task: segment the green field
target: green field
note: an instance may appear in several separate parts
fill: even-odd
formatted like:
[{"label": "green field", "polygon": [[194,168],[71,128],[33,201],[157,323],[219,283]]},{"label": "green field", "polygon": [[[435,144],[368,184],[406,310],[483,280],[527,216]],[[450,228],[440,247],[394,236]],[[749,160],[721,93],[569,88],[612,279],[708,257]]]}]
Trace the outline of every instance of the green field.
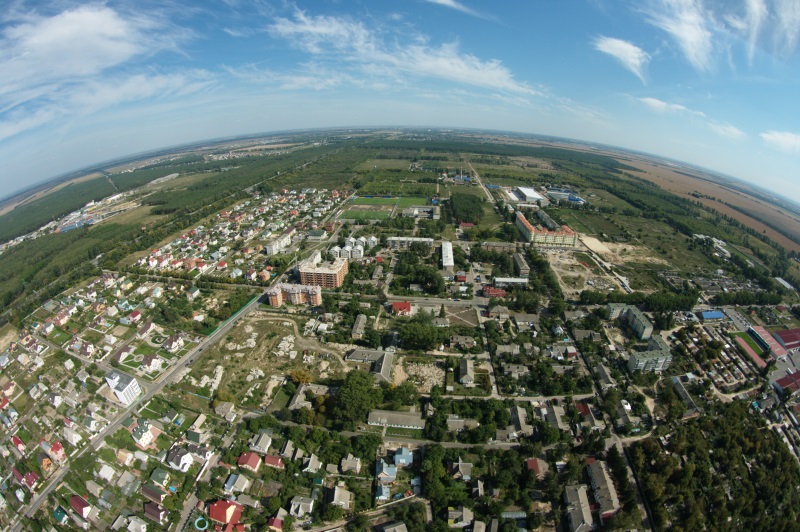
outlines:
[{"label": "green field", "polygon": [[359,197],[352,200],[351,203],[354,205],[395,205],[397,202],[397,198],[393,198],[373,197],[369,198]]},{"label": "green field", "polygon": [[429,199],[425,197],[411,196],[413,197],[399,197],[397,203],[398,207],[403,208],[415,205],[427,205]]},{"label": "green field", "polygon": [[342,219],[365,220],[379,220],[388,218],[390,216],[390,212],[384,211],[364,211],[348,210],[343,213],[341,217]]},{"label": "green field", "polygon": [[743,339],[753,350],[756,354],[761,355],[763,354],[763,349],[745,332],[739,332],[731,334],[732,336],[739,337]]}]

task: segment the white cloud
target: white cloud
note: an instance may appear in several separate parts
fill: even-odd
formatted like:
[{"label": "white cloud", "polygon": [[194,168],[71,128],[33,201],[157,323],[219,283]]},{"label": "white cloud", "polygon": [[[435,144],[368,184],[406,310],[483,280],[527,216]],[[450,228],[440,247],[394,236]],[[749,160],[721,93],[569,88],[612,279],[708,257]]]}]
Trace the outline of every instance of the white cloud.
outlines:
[{"label": "white cloud", "polygon": [[412,36],[412,44],[401,44],[395,39],[390,45],[383,41],[377,32],[366,27],[363,23],[348,18],[328,16],[310,16],[298,10],[291,19],[282,17],[276,18],[268,30],[272,36],[289,40],[290,44],[313,55],[317,61],[327,61],[331,70],[349,70],[352,76],[379,75],[402,81],[411,77],[437,79],[472,86],[521,94],[535,95],[539,92],[515,79],[511,71],[497,59],[483,60],[471,54],[461,52],[457,41],[433,47],[422,37]]},{"label": "white cloud", "polygon": [[97,4],[75,7],[50,16],[43,16],[34,12],[15,13],[0,32],[0,70],[3,80],[0,84],[0,140],[71,115],[84,115],[112,105],[158,95],[175,94],[182,90],[197,91],[206,80],[199,72],[160,74],[149,68],[136,69],[137,62],[164,50],[175,50],[178,44],[189,35],[186,31],[171,28],[160,18],[124,14],[106,6]]},{"label": "white cloud", "polygon": [[744,132],[732,125],[725,123],[719,123],[709,120],[708,125],[711,129],[713,131],[720,136],[731,139],[738,140],[744,139],[747,136]]},{"label": "white cloud", "polygon": [[777,30],[774,35],[776,47],[783,53],[786,54],[793,52],[797,46],[800,33],[800,4],[795,0],[775,0],[775,7],[776,11],[775,16],[777,20]]},{"label": "white cloud", "polygon": [[800,153],[800,134],[784,131],[772,131],[761,132],[760,136],[766,143],[782,151],[790,153]]},{"label": "white cloud", "polygon": [[476,17],[485,18],[485,17],[476,11],[470,8],[455,0],[426,0],[427,2],[447,7]]},{"label": "white cloud", "polygon": [[685,57],[694,68],[701,71],[709,70],[711,66],[711,58],[713,50],[712,41],[712,32],[709,14],[704,11],[701,0],[652,0],[645,9],[649,23],[668,33],[674,39],[681,49]]},{"label": "white cloud", "polygon": [[650,108],[655,111],[663,113],[681,113],[692,114],[700,116],[706,116],[701,112],[693,111],[682,105],[678,104],[670,103],[651,97],[643,97],[638,100]]},{"label": "white cloud", "polygon": [[744,139],[747,135],[742,131],[733,125],[711,119],[704,112],[693,110],[680,104],[666,102],[652,97],[647,97],[637,99],[652,110],[664,114],[670,114],[688,116],[702,121],[716,134],[722,137],[735,140],[739,140]]},{"label": "white cloud", "polygon": [[610,55],[616,59],[627,69],[636,75],[643,83],[645,82],[643,70],[651,58],[645,51],[630,42],[615,38],[603,36],[600,36],[594,40],[593,44],[595,49],[606,54]]}]

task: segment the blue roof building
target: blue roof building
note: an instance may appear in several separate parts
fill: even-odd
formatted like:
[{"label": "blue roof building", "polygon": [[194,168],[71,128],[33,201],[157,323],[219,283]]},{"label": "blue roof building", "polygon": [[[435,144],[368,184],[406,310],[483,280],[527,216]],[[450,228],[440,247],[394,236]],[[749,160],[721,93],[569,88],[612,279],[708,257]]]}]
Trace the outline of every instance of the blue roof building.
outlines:
[{"label": "blue roof building", "polygon": [[411,466],[413,463],[413,453],[408,448],[402,447],[396,451],[394,457],[394,461],[395,465],[400,466]]},{"label": "blue roof building", "polygon": [[712,311],[705,311],[701,312],[701,316],[704,321],[720,320],[724,319],[724,314],[718,310]]}]

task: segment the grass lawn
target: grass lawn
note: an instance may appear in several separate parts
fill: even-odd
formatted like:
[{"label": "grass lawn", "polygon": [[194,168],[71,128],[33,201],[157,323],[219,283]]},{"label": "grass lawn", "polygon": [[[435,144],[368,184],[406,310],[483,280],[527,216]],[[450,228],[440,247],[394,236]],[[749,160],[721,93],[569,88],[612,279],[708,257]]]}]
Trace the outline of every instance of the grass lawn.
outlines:
[{"label": "grass lawn", "polygon": [[412,196],[410,197],[402,197],[398,198],[397,203],[398,207],[403,208],[415,205],[426,205],[428,202],[428,198],[419,196]]},{"label": "grass lawn", "polygon": [[134,352],[135,354],[139,354],[147,356],[156,354],[159,349],[152,346],[148,344],[143,342],[143,343],[138,344]]},{"label": "grass lawn", "polygon": [[389,217],[390,213],[383,211],[362,211],[348,210],[343,213],[341,217],[342,219],[365,220],[376,220],[385,219]]},{"label": "grass lawn", "polygon": [[359,197],[352,200],[351,203],[354,205],[395,205],[399,199],[396,198],[391,198],[375,197],[367,198],[363,197]]},{"label": "grass lawn", "polygon": [[393,428],[389,427],[386,432],[387,435],[408,437],[418,439],[422,439],[422,430],[410,429],[397,428]]},{"label": "grass lawn", "polygon": [[53,343],[57,345],[62,345],[69,340],[73,337],[70,334],[65,332],[58,329],[54,329],[47,338],[49,340]]},{"label": "grass lawn", "polygon": [[738,332],[731,335],[742,338],[758,355],[763,355],[763,349],[745,332]]},{"label": "grass lawn", "polygon": [[291,397],[286,393],[282,387],[278,389],[278,390],[269,408],[270,411],[274,411],[279,410],[286,407],[291,399]]}]

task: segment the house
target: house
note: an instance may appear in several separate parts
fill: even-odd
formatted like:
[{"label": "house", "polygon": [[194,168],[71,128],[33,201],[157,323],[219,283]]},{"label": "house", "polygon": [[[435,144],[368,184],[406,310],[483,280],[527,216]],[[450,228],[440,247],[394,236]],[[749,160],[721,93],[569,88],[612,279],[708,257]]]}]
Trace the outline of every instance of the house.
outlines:
[{"label": "house", "polygon": [[327,503],[334,506],[337,506],[346,510],[351,509],[354,498],[353,493],[349,491],[342,486],[338,485],[327,491]]},{"label": "house", "polygon": [[452,528],[463,528],[470,525],[474,519],[474,513],[468,508],[460,505],[458,508],[448,507],[448,526]]},{"label": "house", "polygon": [[361,465],[361,459],[351,454],[348,454],[347,457],[343,458],[340,463],[340,470],[343,474],[349,471],[353,471],[357,474],[360,473]]},{"label": "house", "polygon": [[295,449],[294,445],[292,441],[287,439],[282,448],[280,454],[282,458],[291,459],[294,453]]},{"label": "house", "polygon": [[[137,516],[132,516],[128,519],[128,523],[127,530],[129,532],[147,532],[147,523],[143,520]],[[112,527],[113,530],[113,524]]]},{"label": "house", "polygon": [[262,461],[259,455],[253,452],[246,452],[241,454],[237,461],[237,465],[241,468],[249,470],[255,473],[259,470]]},{"label": "house", "polygon": [[56,463],[61,464],[65,463],[67,459],[67,456],[62,443],[57,441],[51,445],[49,451],[47,451],[49,455]]},{"label": "house", "polygon": [[137,331],[136,336],[138,339],[142,339],[155,330],[156,327],[154,323],[150,321],[147,321],[140,326]]},{"label": "house", "polygon": [[223,487],[223,491],[227,493],[241,493],[247,490],[251,482],[243,475],[232,473],[228,477]]},{"label": "house", "polygon": [[395,482],[397,474],[397,467],[394,465],[390,465],[386,463],[383,459],[378,459],[376,463],[376,468],[375,475],[378,481],[383,484],[386,484]]},{"label": "house", "polygon": [[148,502],[144,504],[144,516],[161,525],[164,524],[167,520],[169,513],[166,509],[163,508],[159,505],[153,502]]},{"label": "house", "polygon": [[477,479],[472,483],[471,490],[471,495],[473,499],[476,499],[483,496],[485,491],[484,488],[484,483],[481,479]]},{"label": "house", "polygon": [[162,504],[168,495],[166,491],[159,487],[153,484],[143,484],[141,487],[141,495],[145,498],[158,504]]},{"label": "house", "polygon": [[281,470],[285,469],[285,465],[282,458],[278,456],[266,455],[264,458],[264,462],[265,466],[266,466]]},{"label": "house", "polygon": [[73,495],[70,499],[70,506],[80,517],[84,519],[88,519],[91,512],[93,508],[88,502],[81,497],[77,495]]},{"label": "house", "polygon": [[394,458],[394,462],[396,466],[401,467],[399,466],[406,467],[413,465],[413,454],[410,449],[404,447],[400,447],[395,453]]},{"label": "house", "polygon": [[227,500],[217,500],[209,505],[208,510],[208,516],[211,521],[223,525],[239,523],[243,510],[243,506],[241,504]]},{"label": "house", "polygon": [[305,472],[314,473],[318,472],[322,465],[318,458],[315,454],[311,454],[311,455],[305,458],[303,463],[303,467],[302,471]]},{"label": "house", "polygon": [[166,463],[172,468],[183,472],[187,472],[193,463],[193,459],[190,453],[186,449],[179,447],[173,447],[168,452],[166,458]]},{"label": "house", "polygon": [[459,367],[459,382],[463,385],[467,387],[472,387],[475,385],[474,362],[471,360],[465,359],[461,359]]},{"label": "house", "polygon": [[391,492],[389,486],[380,484],[376,488],[376,501],[388,501],[391,496]]},{"label": "house", "polygon": [[489,318],[495,318],[501,321],[509,320],[510,315],[508,307],[500,305],[495,305],[489,309],[488,314]]},{"label": "house", "polygon": [[475,338],[471,336],[455,335],[451,336],[449,341],[451,348],[455,348],[467,350],[475,347],[476,343]]},{"label": "house", "polygon": [[392,302],[392,313],[398,316],[407,316],[411,314],[411,301],[405,301],[403,302]]},{"label": "house", "polygon": [[450,462],[449,472],[450,476],[454,479],[459,479],[463,480],[467,482],[471,480],[471,475],[473,467],[473,463],[467,463],[462,461],[460,457],[459,457],[457,462]]},{"label": "house", "polygon": [[184,341],[180,333],[176,333],[165,340],[162,346],[165,350],[172,354],[176,353],[184,347]]},{"label": "house", "polygon": [[269,447],[271,446],[272,440],[271,436],[265,432],[261,432],[254,436],[250,441],[250,450],[254,452],[265,454],[269,451]]},{"label": "house", "polygon": [[533,457],[526,460],[526,469],[529,471],[533,471],[536,476],[539,480],[543,479],[549,469],[548,463],[538,458]]},{"label": "house", "polygon": [[408,529],[405,523],[399,522],[391,522],[383,525],[382,532],[408,532]]},{"label": "house", "polygon": [[194,301],[200,294],[200,290],[198,287],[194,286],[188,290],[187,293],[187,297],[190,301]]},{"label": "house", "polygon": [[157,467],[150,476],[150,480],[156,484],[164,488],[167,488],[169,484],[170,476],[169,472],[163,469]]},{"label": "house", "polygon": [[296,496],[291,499],[289,514],[294,517],[301,517],[313,511],[314,500],[308,497]]},{"label": "house", "polygon": [[268,530],[272,532],[283,532],[283,520],[278,517],[273,517],[268,520]]}]

